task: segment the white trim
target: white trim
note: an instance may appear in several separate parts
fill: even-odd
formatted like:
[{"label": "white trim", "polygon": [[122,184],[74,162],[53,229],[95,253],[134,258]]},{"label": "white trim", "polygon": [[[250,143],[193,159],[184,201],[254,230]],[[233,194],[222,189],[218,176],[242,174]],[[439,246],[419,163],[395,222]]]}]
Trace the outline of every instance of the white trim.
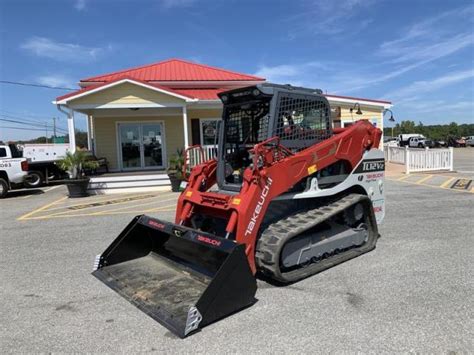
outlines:
[{"label": "white trim", "polygon": [[329,100],[327,101],[338,103],[336,102],[355,104],[355,103],[359,103],[361,105],[383,107],[384,109],[393,107],[393,105],[391,104],[386,103],[376,102],[370,100],[366,100],[352,99],[344,98],[334,97],[330,95],[323,95]]},{"label": "white trim", "polygon": [[186,106],[183,106],[182,111],[183,122],[184,138],[184,144],[186,150],[189,146],[189,138],[188,121],[187,110]]},{"label": "white trim", "polygon": [[81,104],[75,105],[72,103],[68,106],[77,109],[99,109],[132,108],[180,108],[184,106],[182,104],[172,103],[157,103],[125,104],[116,104],[112,103],[102,104]]},{"label": "white trim", "polygon": [[74,111],[71,107],[69,110],[68,120],[67,118],[68,127],[69,141],[69,146],[71,153],[75,153],[76,149],[75,129],[75,124]]},{"label": "white trim", "polygon": [[110,83],[88,91],[71,96],[59,101],[53,101],[54,104],[66,104],[70,101],[77,99],[81,97],[87,96],[97,92],[102,91],[115,86],[120,85],[124,83],[128,83],[143,87],[155,91],[171,96],[182,99],[186,102],[193,102],[198,100],[184,96],[150,85],[143,83],[130,79],[123,79],[118,81]]},{"label": "white trim", "polygon": [[90,119],[90,115],[86,115],[86,122],[87,134],[88,150],[91,151],[92,149],[92,145],[91,128]]},{"label": "white trim", "polygon": [[[150,121],[115,121],[116,139],[117,155],[119,171],[140,171],[147,170],[166,169],[167,165],[166,134],[165,121],[161,120],[154,120]],[[136,168],[124,169],[123,166],[121,143],[120,129],[119,128],[120,124],[133,124],[138,125],[139,129],[140,149],[140,160],[141,166]],[[144,154],[142,154],[143,138],[143,126],[149,124],[155,124],[157,123],[161,124],[162,132],[161,131],[162,145],[162,157],[163,165],[161,166],[144,167]]]}]

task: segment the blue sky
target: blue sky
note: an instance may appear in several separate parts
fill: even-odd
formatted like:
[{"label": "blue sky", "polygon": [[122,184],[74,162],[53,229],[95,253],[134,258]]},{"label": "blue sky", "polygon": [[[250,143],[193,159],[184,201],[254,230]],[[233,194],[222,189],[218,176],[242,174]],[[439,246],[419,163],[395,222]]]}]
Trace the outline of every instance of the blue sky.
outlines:
[{"label": "blue sky", "polygon": [[[270,81],[321,88],[329,93],[392,100],[397,121],[409,119],[429,124],[455,122],[462,123],[474,122],[474,6],[472,1],[404,0],[296,0],[290,1],[198,0],[0,0],[0,80],[16,81],[63,87],[75,87],[81,78],[176,57],[266,77]],[[66,128],[66,120],[50,102],[65,91],[0,84],[0,118],[16,120],[20,118],[52,124],[52,116],[60,117],[58,126]],[[0,128],[0,140],[35,137],[43,132]],[[17,125],[0,120],[0,127]],[[78,128],[85,128],[85,120],[79,119]]]}]

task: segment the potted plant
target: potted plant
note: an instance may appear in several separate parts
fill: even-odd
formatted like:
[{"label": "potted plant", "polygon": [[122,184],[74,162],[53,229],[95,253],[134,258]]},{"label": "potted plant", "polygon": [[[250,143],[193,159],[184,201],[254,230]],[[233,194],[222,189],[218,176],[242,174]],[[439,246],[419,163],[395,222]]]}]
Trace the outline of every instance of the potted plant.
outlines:
[{"label": "potted plant", "polygon": [[167,173],[171,183],[172,191],[175,192],[180,192],[180,186],[181,182],[185,180],[185,177],[183,173],[184,160],[183,151],[178,148],[177,154],[170,158],[168,166]]},{"label": "potted plant", "polygon": [[84,175],[84,169],[97,169],[97,162],[89,159],[85,151],[76,150],[75,153],[67,152],[65,158],[61,160],[58,164],[60,168],[68,172],[70,178],[66,181],[69,194],[69,197],[83,197],[88,196],[87,189],[90,178]]}]

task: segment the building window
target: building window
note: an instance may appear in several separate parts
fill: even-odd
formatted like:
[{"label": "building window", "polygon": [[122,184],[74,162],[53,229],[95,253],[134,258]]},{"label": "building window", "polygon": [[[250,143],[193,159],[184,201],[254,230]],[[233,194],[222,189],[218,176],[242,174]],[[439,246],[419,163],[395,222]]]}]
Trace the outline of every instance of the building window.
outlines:
[{"label": "building window", "polygon": [[200,123],[201,145],[206,146],[210,145],[214,145],[216,142],[217,129],[217,125],[218,119],[202,119],[201,118]]}]

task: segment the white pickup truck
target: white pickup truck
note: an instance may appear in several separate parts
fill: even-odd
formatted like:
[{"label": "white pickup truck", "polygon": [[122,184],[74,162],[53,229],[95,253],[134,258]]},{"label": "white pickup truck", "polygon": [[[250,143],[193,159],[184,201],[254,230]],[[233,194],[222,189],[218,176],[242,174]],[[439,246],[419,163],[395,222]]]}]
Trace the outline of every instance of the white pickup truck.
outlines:
[{"label": "white pickup truck", "polygon": [[0,198],[4,198],[11,189],[17,185],[23,183],[28,171],[28,162],[26,158],[21,157],[21,153],[17,149],[15,145],[4,145],[0,144]]}]

